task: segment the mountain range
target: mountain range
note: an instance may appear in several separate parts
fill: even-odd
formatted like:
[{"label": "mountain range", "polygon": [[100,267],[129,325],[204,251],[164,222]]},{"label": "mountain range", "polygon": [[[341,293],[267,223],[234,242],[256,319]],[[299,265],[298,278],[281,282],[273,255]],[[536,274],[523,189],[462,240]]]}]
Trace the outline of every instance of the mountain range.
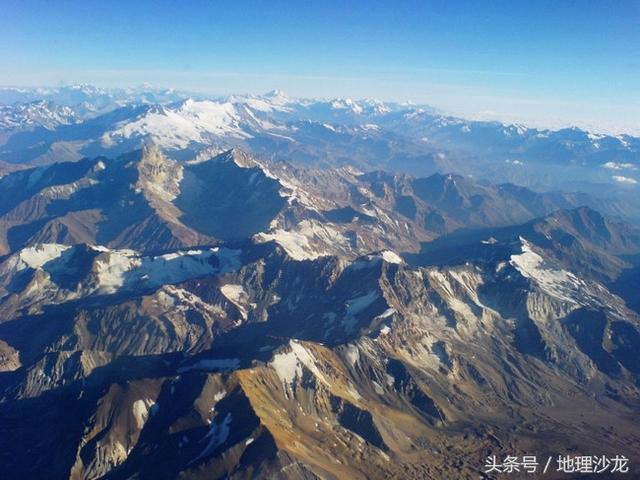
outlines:
[{"label": "mountain range", "polygon": [[453,172],[492,182],[513,182],[539,190],[560,189],[604,194],[637,195],[637,171],[640,165],[640,138],[629,135],[605,135],[573,128],[551,131],[493,122],[470,121],[445,115],[429,107],[368,100],[337,99],[331,100],[291,99],[278,90],[259,96],[206,97],[172,91],[142,90],[104,90],[86,85],[41,91],[0,90],[0,99],[7,103],[0,112],[0,160],[6,164],[46,163],[101,155],[116,156],[154,142],[173,158],[183,160],[193,157],[201,148],[215,145],[222,149],[240,147],[262,156],[313,167],[350,165],[364,170],[381,169],[418,176]]},{"label": "mountain range", "polygon": [[640,475],[640,359],[640,229],[633,200],[636,184],[611,179],[611,175],[632,179],[638,160],[638,139],[628,136],[598,136],[574,129],[553,132],[451,118],[427,107],[349,100],[292,100],[277,90],[266,95],[207,99],[172,91],[102,90],[86,86],[32,91],[0,90],[3,135],[0,156],[9,168],[0,179],[0,473],[3,478],[138,479],[261,478],[307,479],[324,478],[501,478],[482,469],[487,456],[625,455],[632,475]]}]

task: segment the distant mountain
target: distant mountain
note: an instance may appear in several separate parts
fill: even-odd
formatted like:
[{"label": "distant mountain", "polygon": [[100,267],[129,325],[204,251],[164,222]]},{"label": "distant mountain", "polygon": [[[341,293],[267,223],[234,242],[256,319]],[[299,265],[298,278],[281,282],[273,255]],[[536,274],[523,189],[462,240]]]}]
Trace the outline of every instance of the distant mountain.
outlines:
[{"label": "distant mountain", "polygon": [[72,108],[57,105],[54,103],[40,100],[23,104],[17,104],[10,106],[0,106],[0,130],[7,131],[17,130],[22,131],[41,127],[49,130],[53,130],[61,125],[67,125],[79,122]]},{"label": "distant mountain", "polygon": [[[261,96],[232,96],[222,99],[188,98],[186,94],[172,91],[136,90],[105,90],[81,86],[57,89],[14,92],[5,89],[3,98],[28,100],[43,99],[71,109],[82,123],[71,125],[60,123],[56,129],[3,130],[4,144],[0,149],[0,160],[15,163],[47,163],[100,155],[114,156],[142,147],[150,142],[160,145],[173,159],[185,160],[212,146],[224,149],[238,146],[268,157],[274,157],[299,165],[326,167],[350,165],[365,171],[380,169],[419,176],[451,172],[495,182],[509,182],[540,190],[559,189],[597,193],[602,197],[611,195],[611,185],[628,202],[638,188],[637,172],[640,167],[640,139],[629,135],[601,135],[574,128],[550,131],[492,122],[469,121],[444,115],[428,107],[387,103],[374,100],[335,99],[331,100],[293,99],[278,91]],[[13,118],[13,124],[30,123],[25,119]],[[12,105],[11,109],[26,108]]]},{"label": "distant mountain", "polygon": [[0,88],[0,104],[10,105],[30,103],[38,101],[45,101],[65,107],[71,108],[84,118],[107,112],[127,104],[136,103],[159,103],[174,102],[188,97],[188,94],[170,89],[158,89],[147,86],[126,89],[102,88],[85,84],[46,88]]}]

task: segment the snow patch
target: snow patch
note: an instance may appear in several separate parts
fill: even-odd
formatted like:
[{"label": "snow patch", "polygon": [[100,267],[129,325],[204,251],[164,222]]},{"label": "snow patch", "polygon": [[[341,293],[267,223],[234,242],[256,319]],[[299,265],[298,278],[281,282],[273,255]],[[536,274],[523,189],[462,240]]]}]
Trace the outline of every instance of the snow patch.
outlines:
[{"label": "snow patch", "polygon": [[544,259],[537,253],[533,251],[530,243],[522,237],[520,237],[522,254],[511,255],[510,262],[523,276],[536,282],[542,290],[551,295],[562,300],[572,303],[577,303],[572,294],[582,287],[584,287],[584,283],[573,274],[564,270],[558,270],[544,267]]},{"label": "snow patch", "polygon": [[323,255],[323,252],[317,251],[312,248],[307,237],[301,233],[288,231],[282,229],[278,229],[270,233],[259,233],[254,237],[258,243],[262,243],[270,241],[274,241],[284,248],[288,255],[297,260],[313,260]]},{"label": "snow patch", "polygon": [[[381,314],[376,317],[375,316],[375,320],[384,320],[393,316],[396,312],[397,311],[393,308],[389,308],[386,310]],[[390,326],[385,324],[381,328],[379,332],[379,336],[383,336],[388,334],[392,331]]]},{"label": "snow patch", "polygon": [[178,368],[178,374],[195,370],[210,371],[218,371],[222,370],[224,371],[237,369],[240,365],[240,359],[236,358],[232,358],[228,359],[202,359],[191,365],[186,367]]},{"label": "snow patch", "polygon": [[62,253],[71,248],[71,246],[56,244],[40,244],[35,246],[26,248],[20,251],[18,255],[18,262],[16,266],[16,271],[19,271],[25,268],[31,268],[35,269],[41,267],[48,262],[60,257]]},{"label": "snow patch", "polygon": [[345,302],[346,314],[344,325],[346,332],[350,333],[354,332],[357,324],[357,316],[375,302],[379,298],[379,294],[375,291],[372,291],[364,295],[349,300]]},{"label": "snow patch", "polygon": [[373,302],[379,298],[379,294],[375,290],[368,293],[359,297],[357,297],[346,302],[345,306],[346,306],[347,315],[353,316],[357,315],[370,306]]},{"label": "snow patch", "polygon": [[248,316],[248,310],[251,306],[248,301],[249,299],[248,295],[242,286],[243,285],[231,284],[226,284],[221,287],[221,291],[224,296],[232,303],[237,307],[241,314],[242,318],[246,320]]},{"label": "snow patch", "polygon": [[346,347],[345,351],[345,355],[347,359],[347,360],[352,367],[358,362],[360,358],[359,351],[356,345],[350,344]]},{"label": "snow patch", "polygon": [[272,369],[273,367],[278,376],[284,384],[292,386],[293,383],[300,368],[297,356],[293,350],[286,353],[280,353],[275,355],[271,363]]},{"label": "snow patch", "polygon": [[[144,257],[132,250],[99,250],[103,252],[96,258],[95,273],[99,292],[105,294],[111,294],[123,288],[142,286],[151,288],[173,283],[178,283],[192,278],[209,274],[221,274],[236,270],[240,266],[239,250],[221,249],[217,247],[204,250],[197,250],[179,251],[152,257]],[[214,266],[211,262],[214,256],[218,258],[218,266]]]},{"label": "snow patch", "polygon": [[204,438],[209,440],[204,450],[191,462],[191,464],[196,463],[202,459],[212,454],[218,446],[222,445],[228,438],[230,431],[230,427],[232,420],[232,415],[229,411],[225,416],[221,423],[212,423],[207,434]]},{"label": "snow patch", "polygon": [[389,308],[386,310],[381,314],[376,317],[378,319],[385,319],[390,317],[397,312],[396,311],[394,308]]},{"label": "snow patch", "polygon": [[389,250],[386,250],[382,252],[382,257],[386,262],[395,264],[399,264],[404,263],[402,259],[399,255],[394,252]]},{"label": "snow patch", "polygon": [[136,423],[137,428],[140,429],[143,427],[149,416],[149,412],[151,408],[154,404],[154,400],[148,399],[139,399],[134,402],[132,406],[132,413]]},{"label": "snow patch", "polygon": [[391,329],[389,326],[385,325],[380,329],[379,335],[386,335],[390,333]]},{"label": "snow patch", "polygon": [[321,381],[327,385],[327,381],[316,365],[316,361],[312,353],[300,343],[294,340],[290,340],[289,345],[291,351],[284,353],[279,353],[274,356],[270,364],[282,382],[290,388],[294,387],[295,379],[302,376],[302,366],[304,366],[309,370]]},{"label": "snow patch", "polygon": [[280,245],[287,253],[292,258],[299,261],[306,260],[313,260],[329,254],[326,250],[324,246],[342,246],[347,248],[348,242],[342,234],[330,225],[321,224],[313,221],[304,220],[297,225],[293,231],[281,229],[256,234],[253,238],[258,243],[262,243],[270,241],[274,241]]}]

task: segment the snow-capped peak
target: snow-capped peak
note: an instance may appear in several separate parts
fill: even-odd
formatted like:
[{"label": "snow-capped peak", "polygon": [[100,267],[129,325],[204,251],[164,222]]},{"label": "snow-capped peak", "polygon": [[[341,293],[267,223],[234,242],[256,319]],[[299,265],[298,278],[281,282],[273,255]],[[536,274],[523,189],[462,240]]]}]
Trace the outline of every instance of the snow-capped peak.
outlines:
[{"label": "snow-capped peak", "polygon": [[277,101],[286,103],[290,102],[290,99],[282,90],[276,89],[270,91],[263,95],[263,97],[268,99],[272,101],[273,104]]}]

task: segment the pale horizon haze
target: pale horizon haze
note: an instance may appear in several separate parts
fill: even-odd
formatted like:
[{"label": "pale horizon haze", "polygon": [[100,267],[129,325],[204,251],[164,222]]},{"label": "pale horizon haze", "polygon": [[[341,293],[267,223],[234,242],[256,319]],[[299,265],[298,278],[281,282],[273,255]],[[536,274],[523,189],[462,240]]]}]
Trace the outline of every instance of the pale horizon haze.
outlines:
[{"label": "pale horizon haze", "polygon": [[293,97],[345,97],[428,104],[450,114],[467,118],[522,123],[535,127],[558,128],[573,125],[600,132],[640,134],[640,2],[620,1],[611,9],[606,2],[589,1],[491,2],[314,2],[292,6],[286,2],[192,2],[183,5],[171,2],[46,2],[5,0],[0,25],[0,85],[20,87],[86,83],[104,87],[128,87],[145,83],[160,87],[218,95],[237,93],[260,94],[276,88]]}]

